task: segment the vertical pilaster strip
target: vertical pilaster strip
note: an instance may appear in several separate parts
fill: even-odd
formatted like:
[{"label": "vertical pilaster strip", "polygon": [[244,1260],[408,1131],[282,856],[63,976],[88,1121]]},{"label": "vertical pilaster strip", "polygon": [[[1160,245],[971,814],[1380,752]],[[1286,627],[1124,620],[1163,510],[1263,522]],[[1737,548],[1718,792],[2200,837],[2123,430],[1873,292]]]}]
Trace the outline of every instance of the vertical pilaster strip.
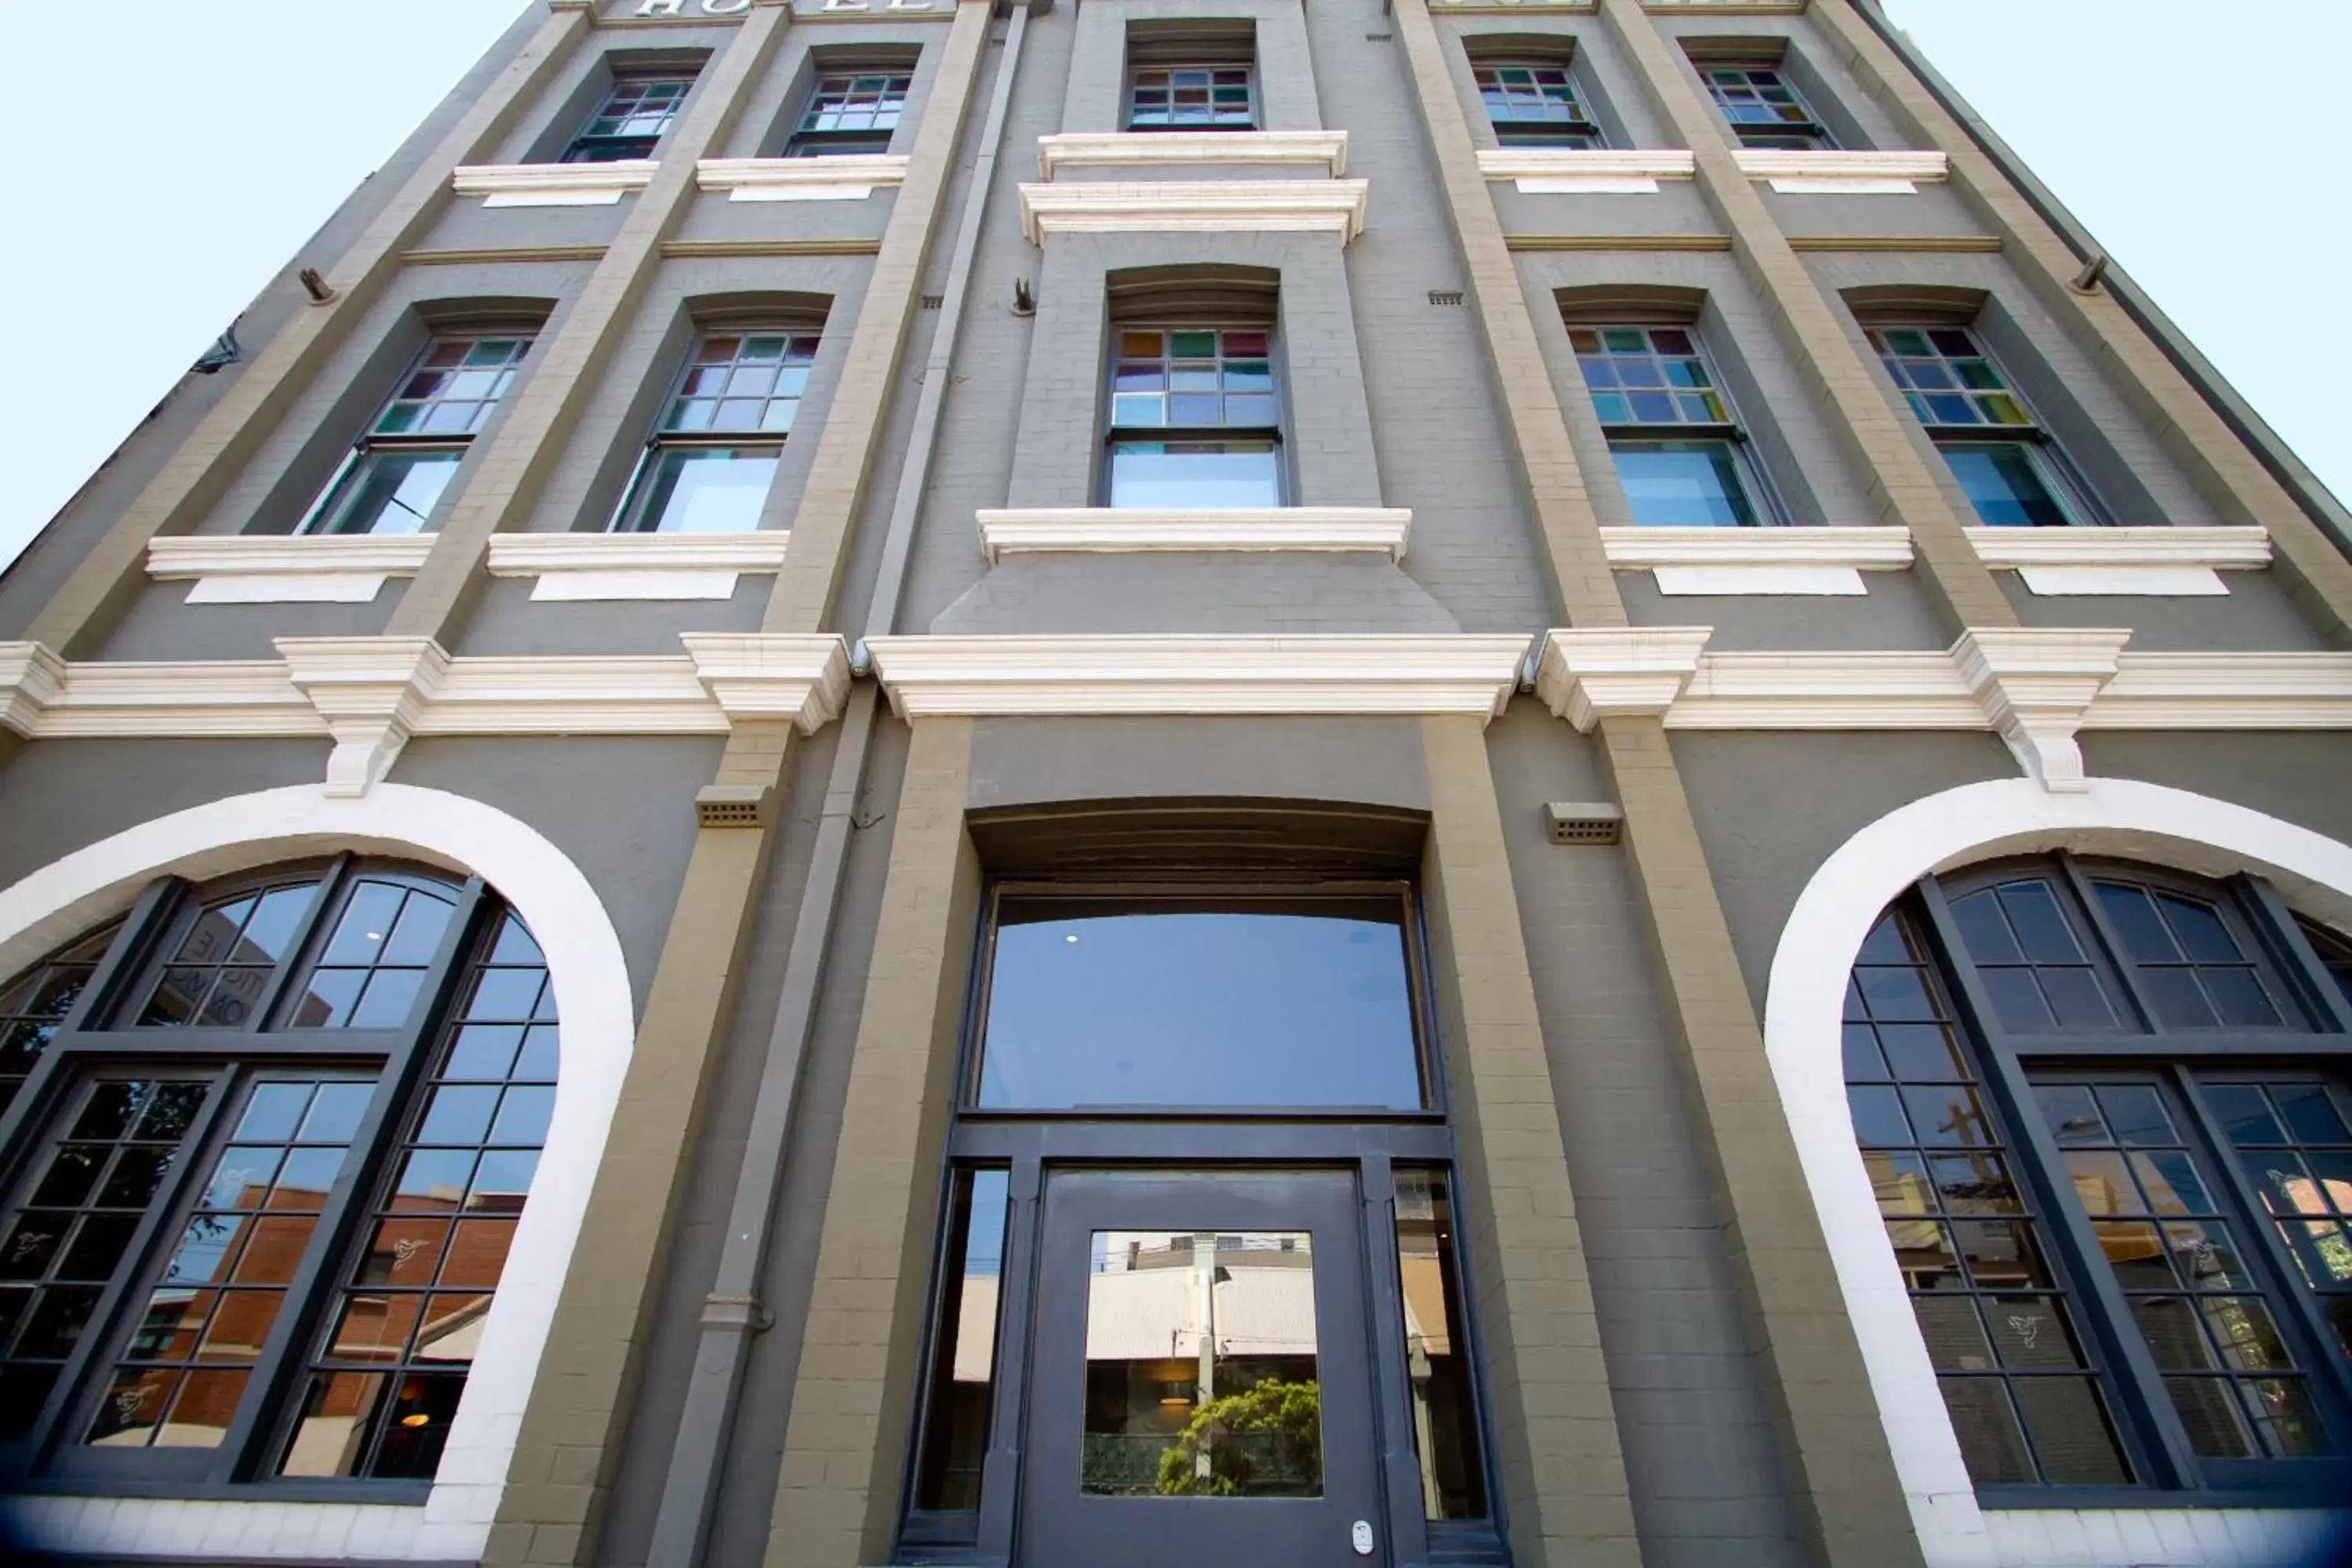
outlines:
[{"label": "vertical pilaster strip", "polygon": [[1853,0],[1831,0],[1811,11],[1824,35],[1837,42],[1854,78],[1902,127],[1926,144],[1948,155],[1951,186],[2003,244],[2003,251],[2038,299],[2091,353],[2108,381],[2228,521],[2261,524],[2272,533],[2277,564],[2288,574],[2329,635],[2339,643],[2352,641],[2352,564],[2207,401],[2106,290],[2077,291],[2068,285],[2081,265],[2071,248],[1853,6]]},{"label": "vertical pilaster strip", "polygon": [[1877,1406],[1765,1053],[1759,1027],[1661,719],[1653,715],[1604,717],[1599,728],[1624,815],[1626,841],[1683,1056],[1684,1079],[1700,1128],[1759,1360],[1763,1393],[1781,1426],[1797,1517],[1810,1529],[1814,1561],[1847,1568],[1899,1568],[1923,1561]]},{"label": "vertical pilaster strip", "polygon": [[1725,226],[1737,261],[1759,292],[1797,370],[1807,381],[1857,467],[1883,521],[1910,528],[1919,565],[1950,617],[1952,628],[2018,625],[2016,613],[1969,542],[1939,476],[1894,404],[1878,386],[1859,349],[1733,156],[1718,117],[1704,103],[1669,44],[1637,0],[1601,0],[1604,23],[1634,62],[1659,111],[1696,158],[1698,189]]},{"label": "vertical pilaster strip", "polygon": [[539,345],[532,368],[484,456],[453,504],[427,557],[386,622],[385,636],[425,636],[449,645],[456,616],[481,574],[492,533],[520,526],[563,452],[566,437],[598,389],[606,364],[658,269],[660,247],[681,225],[698,194],[697,163],[726,136],[792,17],[789,0],[759,0],[698,84],[692,103],[664,141],[658,167],[550,341]]},{"label": "vertical pilaster strip", "polygon": [[1431,716],[1421,721],[1433,817],[1424,875],[1441,1017],[1471,1213],[1466,1240],[1477,1289],[1477,1319],[1493,1402],[1498,1479],[1514,1559],[1525,1568],[1635,1568],[1641,1551],[1544,1042],[1481,721],[1470,716]]},{"label": "vertical pilaster strip", "polygon": [[459,165],[487,159],[520,115],[533,103],[591,23],[584,9],[564,9],[552,12],[488,89],[467,110],[345,252],[321,270],[336,298],[302,310],[278,332],[96,543],[34,619],[24,636],[68,657],[88,657],[89,642],[103,635],[119,605],[144,584],[144,553],[151,539],[193,530],[215,504],[396,275],[404,256],[452,202],[451,174]]},{"label": "vertical pilaster strip", "polygon": [[803,633],[830,627],[852,528],[862,502],[888,396],[912,319],[930,240],[943,207],[957,146],[984,55],[991,14],[990,0],[960,0],[918,136],[871,271],[840,387],[834,397],[805,479],[801,507],[793,521],[792,547],[774,585],[761,629],[771,633]]},{"label": "vertical pilaster strip", "polygon": [[954,1092],[957,1028],[982,876],[963,824],[975,724],[959,718],[917,721],[901,794],[819,1247],[765,1558],[771,1568],[845,1568],[890,1561],[898,1511],[935,1226],[939,1168]]},{"label": "vertical pilaster strip", "polygon": [[[574,1252],[539,1366],[483,1563],[487,1565],[571,1565],[592,1559],[595,1527],[614,1464],[656,1291],[667,1275],[676,1211],[689,1173],[686,1153],[697,1142],[718,1029],[733,1008],[750,924],[746,911],[768,858],[771,812],[758,827],[704,827],[698,833],[646,1000],[618,1107],[583,1224],[583,1235],[594,1239]],[[788,721],[748,721],[735,726],[716,783],[770,787],[783,774],[798,732]]]},{"label": "vertical pilaster strip", "polygon": [[1462,255],[1465,280],[1488,351],[1507,424],[1529,486],[1542,546],[1569,625],[1580,627],[1627,625],[1627,619],[1522,288],[1451,80],[1426,0],[1394,0],[1393,16]]}]

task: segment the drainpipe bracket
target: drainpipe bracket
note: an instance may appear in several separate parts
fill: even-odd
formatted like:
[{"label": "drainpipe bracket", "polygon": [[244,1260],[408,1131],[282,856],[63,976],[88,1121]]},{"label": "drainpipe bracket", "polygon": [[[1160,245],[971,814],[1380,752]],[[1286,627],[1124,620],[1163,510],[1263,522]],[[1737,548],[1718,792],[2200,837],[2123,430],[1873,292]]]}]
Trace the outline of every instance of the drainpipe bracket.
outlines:
[{"label": "drainpipe bracket", "polygon": [[773,1326],[773,1315],[754,1296],[714,1294],[707,1297],[700,1321],[702,1328],[730,1331],[748,1335],[763,1331]]}]

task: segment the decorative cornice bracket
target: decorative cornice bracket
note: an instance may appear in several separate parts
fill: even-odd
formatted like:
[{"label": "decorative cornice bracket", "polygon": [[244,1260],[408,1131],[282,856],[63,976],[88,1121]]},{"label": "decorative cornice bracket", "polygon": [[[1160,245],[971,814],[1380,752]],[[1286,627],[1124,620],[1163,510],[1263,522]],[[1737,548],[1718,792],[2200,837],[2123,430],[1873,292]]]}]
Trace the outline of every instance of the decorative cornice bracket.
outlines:
[{"label": "decorative cornice bracket", "polygon": [[1547,633],[1538,671],[1537,690],[1555,716],[1566,718],[1580,732],[1589,732],[1603,718],[1631,715],[1663,716],[1691,682],[1713,630],[1712,626],[1565,629]]},{"label": "decorative cornice bracket", "polygon": [[1966,629],[1949,651],[1961,677],[1984,708],[1992,725],[2026,773],[2053,793],[2080,793],[2089,788],[2076,735],[2093,701],[2118,671],[2118,655],[2132,635],[2128,629],[2062,629],[2007,627]]},{"label": "decorative cornice bracket", "polygon": [[326,723],[334,743],[328,762],[325,789],[329,796],[359,797],[384,777],[415,729],[419,716],[448,674],[451,658],[433,638],[422,637],[277,637],[273,642],[285,662],[289,681],[306,698]]},{"label": "decorative cornice bracket", "polygon": [[43,712],[58,695],[66,677],[66,664],[52,649],[41,643],[26,641],[0,642],[0,725],[23,736],[31,736]]},{"label": "decorative cornice bracket", "polygon": [[694,664],[697,678],[730,721],[788,720],[811,734],[841,713],[850,682],[847,650],[841,637],[827,634],[683,633],[680,639]]}]

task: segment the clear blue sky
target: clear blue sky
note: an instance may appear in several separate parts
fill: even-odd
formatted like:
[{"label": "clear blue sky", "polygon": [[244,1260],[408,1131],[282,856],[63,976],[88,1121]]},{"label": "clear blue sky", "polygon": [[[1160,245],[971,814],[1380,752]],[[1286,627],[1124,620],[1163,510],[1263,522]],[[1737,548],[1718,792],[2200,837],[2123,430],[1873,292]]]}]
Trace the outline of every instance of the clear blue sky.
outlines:
[{"label": "clear blue sky", "polygon": [[[84,58],[95,27],[122,45],[103,78],[64,69],[13,73],[12,115],[41,149],[13,170],[11,197],[35,218],[0,251],[0,297],[9,300],[12,372],[0,382],[0,562],[12,558],[357,182],[376,166],[519,11],[516,0],[81,0],[80,5],[14,5],[7,33],[20,60]],[[2337,491],[2352,491],[2352,464],[2333,416],[2335,369],[2352,357],[2352,313],[2256,310],[2247,300],[2303,294],[2302,267],[2338,269],[2351,229],[2343,165],[2320,152],[2340,142],[2340,62],[2352,56],[2352,0],[1884,0],[1891,15]]]}]

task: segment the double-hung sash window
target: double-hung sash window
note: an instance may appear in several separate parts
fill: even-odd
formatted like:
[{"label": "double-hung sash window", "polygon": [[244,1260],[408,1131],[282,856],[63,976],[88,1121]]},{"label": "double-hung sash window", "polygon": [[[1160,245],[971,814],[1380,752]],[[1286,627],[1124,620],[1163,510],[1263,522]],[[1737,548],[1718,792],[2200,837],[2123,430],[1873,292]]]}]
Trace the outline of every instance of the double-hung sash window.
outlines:
[{"label": "double-hung sash window", "polygon": [[782,151],[785,157],[810,157],[854,153],[887,153],[913,79],[909,73],[885,71],[824,74],[817,79],[798,125]]},{"label": "double-hung sash window", "polygon": [[170,879],[152,886],[122,922],[61,952],[0,994],[15,1016],[6,1047],[20,1079],[0,1128],[0,1478],[64,1485],[264,1486],[430,1481],[438,1465],[534,1174],[553,1108],[559,1042],[545,962],[527,930],[483,888],[410,867],[343,858],[194,888]]},{"label": "double-hung sash window", "polygon": [[1868,337],[1906,403],[1933,439],[1983,524],[1990,526],[2069,526],[2096,521],[2084,489],[2022,398],[1973,334],[1962,328],[1892,328],[1869,331]]},{"label": "double-hung sash window", "polygon": [[562,157],[564,163],[601,163],[649,158],[672,123],[695,80],[691,76],[635,75],[619,78]]},{"label": "double-hung sash window", "polygon": [[1603,136],[1587,115],[1578,97],[1569,68],[1564,64],[1497,62],[1474,64],[1474,76],[1491,127],[1500,145],[1593,149],[1605,145]]},{"label": "double-hung sash window", "polygon": [[1108,504],[1122,508],[1230,509],[1281,505],[1279,405],[1275,388],[1270,330],[1204,327],[1115,328],[1107,466]]},{"label": "double-hung sash window", "polygon": [[622,507],[614,531],[680,533],[740,532],[755,530],[820,343],[816,333],[744,331],[709,335],[699,340],[650,442]]},{"label": "double-hung sash window", "polygon": [[436,504],[474,440],[511,387],[533,342],[528,334],[436,337],[418,358],[314,506],[299,531],[310,534],[411,534],[425,531]]},{"label": "double-hung sash window", "polygon": [[1694,330],[1685,327],[1596,326],[1570,328],[1570,340],[1635,521],[1644,526],[1756,526],[1774,521],[1729,400],[1701,351]]},{"label": "double-hung sash window", "polygon": [[2346,942],[2285,914],[2270,889],[2245,878],[2224,885],[2062,857],[1940,878],[1885,914],[1864,945],[1847,993],[1843,1060],[1855,1134],[1962,1452],[1982,1495],[2032,1506],[2053,1486],[2256,1494],[2295,1486],[2352,1447],[2352,1089],[2345,1076],[2352,1018],[2328,962]]},{"label": "double-hung sash window", "polygon": [[1744,148],[1806,151],[1835,148],[1836,142],[1780,69],[1773,67],[1708,64],[1700,68],[1711,96]]}]

